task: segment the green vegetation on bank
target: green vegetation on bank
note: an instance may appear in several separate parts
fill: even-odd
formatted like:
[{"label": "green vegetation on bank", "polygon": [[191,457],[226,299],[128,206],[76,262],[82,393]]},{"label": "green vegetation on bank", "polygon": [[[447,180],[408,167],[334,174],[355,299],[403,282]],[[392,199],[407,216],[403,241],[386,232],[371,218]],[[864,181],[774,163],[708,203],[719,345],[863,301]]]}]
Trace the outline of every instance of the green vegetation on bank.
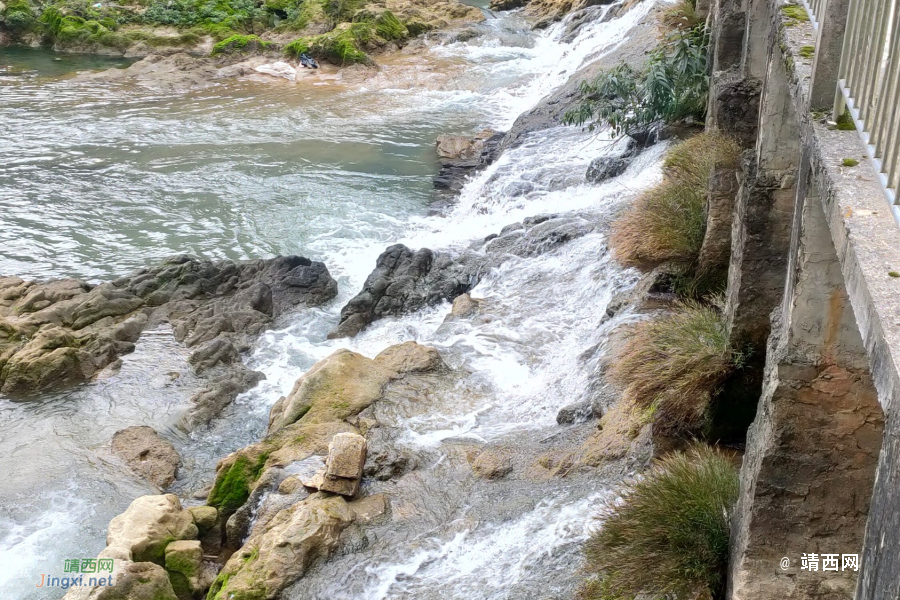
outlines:
[{"label": "green vegetation on bank", "polygon": [[638,70],[624,63],[600,73],[594,80],[581,82],[581,102],[577,108],[566,112],[563,119],[566,124],[584,126],[591,130],[608,125],[616,134],[632,134],[645,131],[659,124],[690,120],[701,121],[705,118],[709,84],[708,61],[709,33],[704,22],[697,22],[693,4],[685,2],[670,10],[665,18],[670,31],[657,47],[651,51],[645,68]]},{"label": "green vegetation on bank", "polygon": [[665,176],[662,182],[642,194],[635,202],[614,224],[610,242],[617,259],[626,264],[640,264],[655,265],[665,262],[673,262],[691,265],[697,261],[703,241],[706,225],[706,205],[710,177],[716,165],[736,169],[740,150],[736,142],[720,134],[707,132],[693,137],[670,150],[664,162]]},{"label": "green vegetation on bank", "polygon": [[719,303],[702,304],[695,301],[685,301],[678,304],[674,310],[631,326],[628,337],[618,350],[609,370],[609,379],[624,390],[624,399],[643,409],[650,411],[659,430],[675,435],[699,430],[706,422],[711,402],[716,391],[729,374],[742,366],[744,359],[742,352],[731,347],[726,326]]},{"label": "green vegetation on bank", "polygon": [[603,507],[598,530],[591,535],[585,545],[586,568],[590,575],[579,591],[579,600],[629,600],[642,595],[651,598],[721,598],[724,591],[730,533],[729,520],[739,492],[739,474],[724,456],[711,448],[698,446],[686,453],[675,454],[664,459],[641,479],[630,482],[620,493],[621,499],[612,499]]},{"label": "green vegetation on bank", "polygon": [[305,35],[283,48],[288,57],[307,52],[337,64],[370,63],[369,51],[419,35],[433,27],[416,18],[404,19],[388,10],[367,4],[367,0],[139,0],[134,4],[97,3],[86,0],[11,0],[7,5],[0,4],[0,30],[6,31],[14,40],[80,50],[106,47],[123,51],[139,41],[151,46],[190,47],[210,38],[215,44],[211,55],[272,51],[279,46],[261,38],[261,34],[314,31],[314,35]]}]

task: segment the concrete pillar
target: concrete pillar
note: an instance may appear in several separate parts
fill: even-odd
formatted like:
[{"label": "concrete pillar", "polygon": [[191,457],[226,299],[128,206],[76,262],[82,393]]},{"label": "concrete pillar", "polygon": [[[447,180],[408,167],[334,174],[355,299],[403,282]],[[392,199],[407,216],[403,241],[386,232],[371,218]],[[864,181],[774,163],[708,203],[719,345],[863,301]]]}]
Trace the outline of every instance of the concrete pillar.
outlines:
[{"label": "concrete pillar", "polygon": [[848,12],[849,0],[828,0],[825,5],[820,15],[817,15],[818,24],[810,92],[810,109],[829,109],[833,106],[837,90],[837,81],[845,29]]},{"label": "concrete pillar", "polygon": [[741,186],[736,200],[733,220],[731,260],[725,312],[732,342],[740,346],[748,344],[754,349],[755,356],[760,359],[770,332],[769,315],[782,298],[794,207],[796,171],[800,155],[800,137],[797,116],[789,97],[787,76],[779,47],[774,46],[761,97],[755,155],[745,162]]},{"label": "concrete pillar", "polygon": [[745,78],[762,80],[765,76],[769,47],[771,43],[770,36],[770,21],[771,17],[770,6],[770,0],[748,0],[741,61],[741,72]]},{"label": "concrete pillar", "polygon": [[[773,331],[768,345],[762,395],[750,433],[741,473],[741,492],[733,519],[731,556],[727,597],[732,600],[786,599],[847,600],[853,597],[857,573],[850,571],[831,572],[800,570],[802,553],[831,554],[858,553],[861,547],[883,430],[883,415],[867,366],[867,357],[846,292],[841,270],[816,189],[807,191],[803,185],[798,191],[791,248],[791,259],[783,302],[773,314]],[[782,557],[791,560],[788,569],[781,568]]]}]

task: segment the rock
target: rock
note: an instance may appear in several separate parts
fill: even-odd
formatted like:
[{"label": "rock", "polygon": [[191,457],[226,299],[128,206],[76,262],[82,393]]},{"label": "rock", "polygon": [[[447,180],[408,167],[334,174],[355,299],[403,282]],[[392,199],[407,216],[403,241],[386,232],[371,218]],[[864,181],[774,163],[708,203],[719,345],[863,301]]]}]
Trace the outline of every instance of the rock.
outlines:
[{"label": "rock", "polygon": [[437,152],[440,159],[463,160],[468,160],[480,157],[485,145],[485,141],[497,134],[494,130],[486,129],[473,136],[453,135],[442,135],[437,137],[436,144]]},{"label": "rock", "polygon": [[502,478],[511,473],[513,468],[511,459],[509,455],[503,451],[485,450],[479,454],[472,465],[473,472],[479,478],[491,480]]},{"label": "rock", "polygon": [[384,385],[391,379],[392,372],[380,366],[372,360],[348,350],[338,350],[315,365],[298,379],[289,395],[275,403],[270,413],[269,433],[274,432],[302,418],[307,423],[334,421],[359,412],[381,397]]},{"label": "rock", "polygon": [[528,0],[491,0],[489,4],[489,8],[496,11],[509,10],[520,8],[528,3]]},{"label": "rock", "polygon": [[605,180],[619,175],[624,172],[640,150],[640,146],[636,139],[630,136],[624,136],[614,142],[612,146],[605,155],[592,160],[586,172],[586,180],[592,183],[599,183]]},{"label": "rock", "polygon": [[455,317],[468,317],[477,313],[483,301],[474,299],[468,293],[464,293],[453,300],[450,316]]},{"label": "rock", "polygon": [[334,436],[329,447],[329,452],[326,462],[326,476],[331,477],[338,477],[352,479],[357,479],[361,478],[366,456],[366,441],[364,437],[354,433],[342,433]]},{"label": "rock", "polygon": [[556,420],[558,424],[571,424],[583,422],[588,420],[594,415],[591,400],[584,401],[570,404],[563,407],[557,412]]},{"label": "rock", "polygon": [[326,496],[320,493],[315,494],[284,511],[264,529],[256,527],[243,548],[231,557],[211,587],[208,598],[274,598],[283,590],[304,576],[315,560],[326,557],[337,548],[341,532],[355,519],[356,514],[341,496]]},{"label": "rock", "polygon": [[259,73],[269,75],[275,77],[279,77],[284,78],[290,81],[295,81],[297,72],[295,68],[288,64],[282,61],[277,61],[274,63],[261,65],[256,67],[255,71]]},{"label": "rock", "polygon": [[168,487],[174,481],[177,468],[182,461],[171,443],[164,439],[152,428],[148,426],[134,426],[119,431],[114,434],[111,444],[112,452],[124,460],[133,471],[161,489]]},{"label": "rock", "polygon": [[251,370],[239,364],[210,382],[190,398],[190,408],[180,421],[179,426],[186,431],[191,431],[200,426],[206,425],[241,394],[251,389],[260,381],[266,377],[263,373]]},{"label": "rock", "polygon": [[299,306],[315,306],[334,298],[338,288],[324,264],[293,255],[253,261],[205,261],[181,255],[117,280],[95,286],[72,279],[36,283],[8,277],[0,278],[0,391],[5,394],[30,394],[91,379],[121,355],[131,351],[144,328],[170,323],[177,339],[197,348],[190,360],[199,373],[236,363],[237,351],[249,347],[251,341],[276,317]]},{"label": "rock", "polygon": [[101,586],[91,587],[87,585],[70,588],[62,600],[179,600],[164,569],[157,564],[146,562],[116,561],[116,572],[115,584],[111,586]]},{"label": "rock", "polygon": [[486,129],[473,136],[442,135],[437,138],[437,150],[441,167],[438,175],[434,177],[433,182],[435,189],[455,193],[459,191],[463,186],[467,177],[476,171],[492,163],[499,155],[499,147],[504,135],[490,129]]},{"label": "rock", "polygon": [[170,494],[143,496],[134,500],[125,512],[113,518],[109,524],[107,539],[107,548],[104,552],[109,558],[132,560],[136,562],[153,562],[161,566],[165,564],[165,549],[170,542],[197,538],[199,531],[190,512],[182,508],[177,496]]},{"label": "rock", "polygon": [[342,308],[340,323],[328,338],[346,337],[355,335],[371,322],[385,316],[402,314],[444,301],[451,301],[459,295],[468,291],[474,285],[470,276],[446,253],[436,253],[426,248],[413,251],[400,243],[389,248],[377,259],[375,269],[366,280],[362,291]]},{"label": "rock", "polygon": [[198,529],[201,536],[214,528],[218,521],[218,512],[216,508],[209,506],[195,506],[188,509],[191,514]]},{"label": "rock", "polygon": [[202,591],[201,586],[202,564],[202,552],[200,540],[180,540],[169,543],[165,550],[165,568],[176,592],[180,596],[185,593],[189,597],[194,594]]},{"label": "rock", "polygon": [[447,368],[439,352],[435,348],[421,345],[413,341],[408,341],[388,348],[377,355],[374,360],[379,365],[388,370],[398,374],[435,372]]},{"label": "rock", "polygon": [[379,426],[367,431],[367,457],[364,469],[364,476],[383,481],[397,478],[416,468],[418,464],[416,456],[403,448],[397,441],[402,432],[397,428]]}]

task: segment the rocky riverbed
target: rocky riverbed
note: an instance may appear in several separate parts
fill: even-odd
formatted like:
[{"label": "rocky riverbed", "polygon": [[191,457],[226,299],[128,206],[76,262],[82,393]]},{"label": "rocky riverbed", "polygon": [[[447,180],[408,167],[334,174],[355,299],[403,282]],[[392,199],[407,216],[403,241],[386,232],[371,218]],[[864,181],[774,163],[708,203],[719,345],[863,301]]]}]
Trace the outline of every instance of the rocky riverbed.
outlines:
[{"label": "rocky riverbed", "polygon": [[[29,562],[0,583],[15,598],[270,598],[568,598],[575,588],[579,550],[599,500],[650,457],[654,442],[648,429],[615,419],[616,394],[601,377],[615,329],[668,301],[656,274],[643,280],[610,259],[605,240],[610,221],[641,189],[657,180],[663,143],[627,142],[559,126],[564,87],[656,28],[651,5],[605,7],[534,33],[514,13],[484,24],[475,38],[449,40],[421,49],[434,64],[455,63],[437,86],[345,90],[332,97],[355,117],[341,122],[332,114],[315,122],[326,130],[314,152],[338,156],[327,144],[338,140],[352,150],[355,135],[386,140],[388,129],[373,129],[387,114],[400,123],[404,101],[434,119],[469,108],[459,100],[477,92],[488,118],[420,135],[419,121],[382,147],[382,155],[400,157],[380,171],[365,150],[341,157],[341,172],[310,194],[289,174],[273,176],[273,146],[285,144],[303,176],[315,180],[323,168],[284,136],[313,115],[291,109],[271,132],[219,166],[194,170],[192,162],[221,151],[222,142],[196,138],[210,122],[186,115],[193,127],[158,134],[165,144],[185,137],[190,156],[177,160],[157,149],[142,184],[203,196],[239,172],[226,197],[253,203],[274,193],[279,202],[256,204],[235,221],[231,257],[216,250],[223,227],[153,245],[197,248],[204,258],[123,253],[111,264],[96,253],[70,267],[50,267],[15,250],[3,264],[29,276],[2,279],[2,395],[4,456],[31,465],[0,497],[11,517],[0,520],[3,543]],[[72,553],[114,560],[118,585],[34,591],[29,569],[57,572]],[[189,86],[177,103],[199,102],[192,114],[208,115],[231,84],[218,83],[201,91]],[[232,107],[259,93],[273,112],[273,98],[241,74]],[[65,80],[65,93],[85,85],[129,85],[94,75]],[[14,429],[28,421],[39,425],[29,446],[19,446]],[[30,468],[49,474],[44,491],[25,481]],[[229,214],[233,204],[208,213],[195,198],[198,221]],[[428,169],[415,170],[409,146],[427,151]],[[56,552],[48,542],[48,533],[79,541]],[[150,128],[149,118],[135,103],[133,127]],[[0,189],[9,190],[16,173],[0,171]],[[323,207],[314,203],[329,191],[339,200]],[[107,418],[92,425],[84,419],[98,409]],[[405,177],[423,187],[391,188]],[[418,198],[418,208],[407,208],[397,197]],[[263,118],[250,111],[244,117],[259,128]],[[349,193],[336,181],[360,181]],[[68,464],[73,476],[67,484],[60,469]],[[178,234],[192,219],[173,221]],[[50,456],[57,466],[38,460],[38,451]],[[22,194],[36,193],[23,178]],[[75,180],[89,169],[76,164]],[[74,524],[59,535],[63,519]]]}]

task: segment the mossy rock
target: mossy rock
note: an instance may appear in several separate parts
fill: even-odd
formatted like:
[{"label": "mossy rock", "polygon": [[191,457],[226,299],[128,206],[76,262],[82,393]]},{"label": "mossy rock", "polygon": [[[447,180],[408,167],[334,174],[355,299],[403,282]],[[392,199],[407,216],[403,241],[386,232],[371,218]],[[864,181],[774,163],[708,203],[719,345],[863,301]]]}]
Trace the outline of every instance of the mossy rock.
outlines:
[{"label": "mossy rock", "polygon": [[13,35],[17,35],[31,31],[39,27],[38,14],[36,7],[28,0],[10,0],[0,14],[0,25]]},{"label": "mossy rock", "polygon": [[274,44],[261,40],[257,35],[233,35],[215,44],[211,52],[212,56],[223,54],[239,54],[261,52],[272,48]]},{"label": "mossy rock", "polygon": [[216,480],[207,500],[208,505],[216,508],[219,512],[225,515],[230,515],[246,502],[250,494],[250,486],[258,479],[270,452],[261,451],[254,456],[249,456],[243,453],[232,455],[233,459],[230,464],[224,463],[217,473]]}]

